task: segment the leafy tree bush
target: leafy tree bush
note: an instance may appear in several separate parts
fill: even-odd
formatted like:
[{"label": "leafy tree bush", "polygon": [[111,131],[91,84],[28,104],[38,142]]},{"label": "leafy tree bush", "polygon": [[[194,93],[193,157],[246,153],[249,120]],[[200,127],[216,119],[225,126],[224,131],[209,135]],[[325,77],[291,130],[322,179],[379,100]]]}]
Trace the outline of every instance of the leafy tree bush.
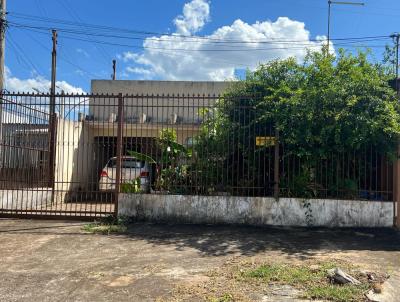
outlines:
[{"label": "leafy tree bush", "polygon": [[[231,189],[233,193],[249,194],[251,189],[255,194],[269,194],[261,189],[272,179],[271,169],[264,169],[274,155],[269,146],[259,147],[255,146],[255,137],[260,136],[274,136],[273,128],[279,130],[281,142],[285,148],[285,157],[292,157],[300,161],[298,173],[292,175],[292,181],[283,175],[282,183],[292,183],[299,187],[301,192],[293,192],[294,195],[314,196],[322,184],[314,184],[317,178],[316,164],[322,161],[339,162],[344,154],[360,154],[372,145],[382,155],[393,158],[399,138],[400,130],[399,104],[395,93],[388,85],[389,78],[384,67],[369,62],[367,53],[359,52],[356,56],[339,49],[338,56],[328,55],[324,52],[310,53],[302,64],[293,59],[277,60],[261,65],[255,72],[248,72],[245,80],[233,83],[231,87],[217,103],[215,108],[202,111],[204,122],[197,141],[196,149],[198,171],[202,172],[203,183],[211,190],[219,191],[218,186]],[[354,194],[355,180],[338,164],[329,168],[328,174],[337,174],[329,177],[323,189],[329,192],[348,190],[346,194]],[[356,158],[350,164],[355,172],[359,169],[360,162]],[[242,188],[240,192],[234,188]]]}]

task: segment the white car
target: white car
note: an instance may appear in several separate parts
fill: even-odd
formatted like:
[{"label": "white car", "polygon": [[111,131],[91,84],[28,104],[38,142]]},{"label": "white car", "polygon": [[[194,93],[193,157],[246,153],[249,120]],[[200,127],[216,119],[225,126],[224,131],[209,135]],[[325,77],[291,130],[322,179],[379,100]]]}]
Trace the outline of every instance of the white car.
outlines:
[{"label": "white car", "polygon": [[[135,186],[135,181],[140,179],[140,192],[150,192],[151,176],[151,167],[147,162],[138,160],[134,157],[130,156],[123,156],[121,159],[121,185],[128,184]],[[100,173],[99,190],[104,192],[111,191],[115,191],[116,177],[117,174],[116,169],[117,157],[112,157]]]}]

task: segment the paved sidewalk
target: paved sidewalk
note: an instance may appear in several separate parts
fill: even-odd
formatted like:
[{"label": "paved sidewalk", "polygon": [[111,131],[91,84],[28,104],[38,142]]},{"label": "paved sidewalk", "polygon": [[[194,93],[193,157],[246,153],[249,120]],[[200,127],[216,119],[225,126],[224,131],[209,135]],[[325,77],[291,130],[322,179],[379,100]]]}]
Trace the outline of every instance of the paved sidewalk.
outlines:
[{"label": "paved sidewalk", "polygon": [[96,235],[85,233],[82,229],[84,223],[74,222],[0,219],[0,301],[157,301],[168,300],[173,296],[179,301],[175,294],[177,288],[190,284],[200,284],[208,278],[208,272],[219,268],[231,259],[281,259],[299,261],[314,259],[340,259],[349,260],[367,269],[383,269],[395,273],[400,270],[400,233],[389,229],[368,230],[342,229],[312,229],[236,227],[230,226],[163,225],[137,224],[130,226],[127,234],[113,235]]}]

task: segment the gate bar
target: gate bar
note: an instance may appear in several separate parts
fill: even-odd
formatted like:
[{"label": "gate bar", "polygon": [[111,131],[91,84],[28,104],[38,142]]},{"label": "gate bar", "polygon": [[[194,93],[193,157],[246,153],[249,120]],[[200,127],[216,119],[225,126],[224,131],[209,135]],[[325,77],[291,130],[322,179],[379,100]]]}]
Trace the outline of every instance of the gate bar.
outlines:
[{"label": "gate bar", "polygon": [[124,104],[124,100],[122,96],[122,93],[120,93],[118,99],[118,121],[117,136],[116,165],[116,175],[115,194],[115,198],[114,215],[117,216],[118,214],[118,197],[120,192],[121,174],[121,159],[122,155],[123,135],[123,126],[124,114],[123,110]]}]

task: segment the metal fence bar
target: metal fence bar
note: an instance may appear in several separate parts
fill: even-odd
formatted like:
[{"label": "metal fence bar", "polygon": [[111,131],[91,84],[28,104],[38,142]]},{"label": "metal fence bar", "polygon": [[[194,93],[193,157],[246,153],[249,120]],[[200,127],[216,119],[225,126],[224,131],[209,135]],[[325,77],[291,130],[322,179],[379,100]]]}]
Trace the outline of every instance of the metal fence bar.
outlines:
[{"label": "metal fence bar", "polygon": [[116,216],[118,213],[118,202],[119,194],[121,191],[121,166],[122,160],[121,162],[123,143],[123,139],[124,111],[124,99],[121,93],[118,98],[118,118],[117,116],[118,121],[117,138],[116,168],[116,172],[115,195],[115,206],[114,211]]},{"label": "metal fence bar", "polygon": [[280,178],[280,148],[279,131],[276,127],[275,129],[275,133],[274,152],[274,197],[275,199],[279,199],[280,191],[280,184],[279,186]]},{"label": "metal fence bar", "polygon": [[399,144],[397,153],[397,157],[393,165],[393,208],[394,222],[394,226],[395,226],[400,229],[400,144]]}]

